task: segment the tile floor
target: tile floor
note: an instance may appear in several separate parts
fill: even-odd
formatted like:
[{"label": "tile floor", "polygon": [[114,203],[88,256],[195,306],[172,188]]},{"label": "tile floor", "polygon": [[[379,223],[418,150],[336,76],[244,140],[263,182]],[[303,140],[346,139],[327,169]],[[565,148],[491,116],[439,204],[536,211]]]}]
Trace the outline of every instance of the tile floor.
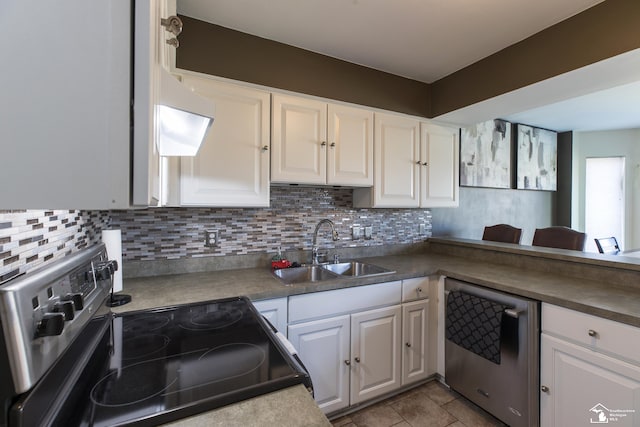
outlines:
[{"label": "tile floor", "polygon": [[333,427],[433,427],[479,427],[492,426],[501,427],[505,425],[467,400],[452,392],[437,381],[433,381],[353,413],[332,420]]}]

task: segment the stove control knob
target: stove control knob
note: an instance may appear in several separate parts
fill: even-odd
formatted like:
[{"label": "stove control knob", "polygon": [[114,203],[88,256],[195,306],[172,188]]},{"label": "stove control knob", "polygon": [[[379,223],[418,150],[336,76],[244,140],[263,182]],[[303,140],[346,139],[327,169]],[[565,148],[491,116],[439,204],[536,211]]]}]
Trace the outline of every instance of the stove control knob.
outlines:
[{"label": "stove control knob", "polygon": [[74,303],[71,301],[60,301],[62,302],[57,302],[53,305],[53,309],[54,313],[63,313],[65,317],[65,321],[69,321],[73,319],[75,314]]},{"label": "stove control knob", "polygon": [[109,280],[118,269],[118,265],[117,261],[113,260],[109,260],[101,263],[96,267],[96,278],[99,280]]},{"label": "stove control knob", "polygon": [[65,315],[62,313],[45,313],[42,319],[36,324],[35,337],[36,338],[59,335],[62,333],[64,327]]},{"label": "stove control knob", "polygon": [[64,301],[68,301],[72,302],[74,307],[76,311],[81,311],[84,307],[84,302],[83,295],[80,293],[74,293],[72,294],[68,294],[62,297],[63,302]]}]

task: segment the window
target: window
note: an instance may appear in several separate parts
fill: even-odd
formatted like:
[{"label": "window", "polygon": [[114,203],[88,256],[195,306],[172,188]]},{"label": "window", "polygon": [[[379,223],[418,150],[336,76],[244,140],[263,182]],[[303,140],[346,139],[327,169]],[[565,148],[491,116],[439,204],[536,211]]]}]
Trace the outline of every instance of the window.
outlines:
[{"label": "window", "polygon": [[598,252],[593,238],[616,237],[621,248],[624,248],[625,186],[625,157],[604,157],[602,158],[587,158],[585,172],[585,231],[588,237],[585,247],[586,252]]}]

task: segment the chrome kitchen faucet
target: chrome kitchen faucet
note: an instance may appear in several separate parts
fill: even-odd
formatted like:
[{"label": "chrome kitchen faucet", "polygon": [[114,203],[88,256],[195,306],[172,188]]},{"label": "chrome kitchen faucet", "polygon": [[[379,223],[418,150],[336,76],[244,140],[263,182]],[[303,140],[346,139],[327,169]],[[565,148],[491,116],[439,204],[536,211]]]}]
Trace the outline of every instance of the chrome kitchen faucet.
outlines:
[{"label": "chrome kitchen faucet", "polygon": [[313,237],[312,246],[312,264],[319,264],[319,257],[327,254],[320,254],[319,249],[317,245],[317,238],[319,229],[324,222],[330,225],[332,232],[332,237],[333,241],[338,241],[339,237],[334,224],[331,220],[327,219],[322,219],[316,226]]}]

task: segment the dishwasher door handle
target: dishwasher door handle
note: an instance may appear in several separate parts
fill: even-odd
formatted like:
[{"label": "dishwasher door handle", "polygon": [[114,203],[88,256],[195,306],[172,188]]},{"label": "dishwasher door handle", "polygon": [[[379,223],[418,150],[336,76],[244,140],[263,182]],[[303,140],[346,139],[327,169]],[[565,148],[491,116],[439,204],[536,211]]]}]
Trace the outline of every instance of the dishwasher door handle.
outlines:
[{"label": "dishwasher door handle", "polygon": [[[521,316],[520,315],[525,313],[527,311],[523,310],[517,310],[512,308],[508,308],[504,310],[504,314],[505,314],[510,317],[517,319]],[[448,290],[444,290],[445,298],[449,295],[450,291]]]},{"label": "dishwasher door handle", "polygon": [[524,313],[526,311],[521,310],[511,309],[505,309],[504,312],[507,316],[517,319],[521,316],[520,315]]}]

